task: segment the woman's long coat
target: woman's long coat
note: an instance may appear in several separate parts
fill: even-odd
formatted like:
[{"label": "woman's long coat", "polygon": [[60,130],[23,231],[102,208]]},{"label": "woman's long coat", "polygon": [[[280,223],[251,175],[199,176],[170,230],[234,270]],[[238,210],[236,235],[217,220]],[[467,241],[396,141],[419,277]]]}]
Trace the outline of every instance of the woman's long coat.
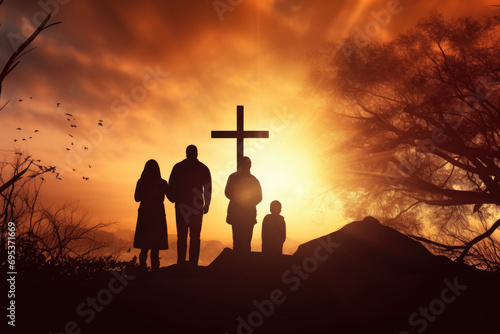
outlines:
[{"label": "woman's long coat", "polygon": [[133,247],[143,249],[168,249],[168,238],[164,202],[165,195],[168,193],[168,183],[162,179],[158,181],[147,181],[140,178],[136,185],[135,196],[135,201],[141,202],[138,211],[138,215]]}]

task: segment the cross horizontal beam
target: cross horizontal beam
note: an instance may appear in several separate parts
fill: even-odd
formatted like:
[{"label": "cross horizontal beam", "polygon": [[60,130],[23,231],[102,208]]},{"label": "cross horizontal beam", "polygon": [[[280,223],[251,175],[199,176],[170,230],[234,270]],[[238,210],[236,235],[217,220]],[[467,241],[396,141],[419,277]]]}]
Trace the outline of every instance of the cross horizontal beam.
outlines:
[{"label": "cross horizontal beam", "polygon": [[214,138],[237,138],[241,137],[246,138],[269,138],[269,132],[267,131],[242,131],[244,132],[238,131],[212,131],[211,133],[211,137]]}]

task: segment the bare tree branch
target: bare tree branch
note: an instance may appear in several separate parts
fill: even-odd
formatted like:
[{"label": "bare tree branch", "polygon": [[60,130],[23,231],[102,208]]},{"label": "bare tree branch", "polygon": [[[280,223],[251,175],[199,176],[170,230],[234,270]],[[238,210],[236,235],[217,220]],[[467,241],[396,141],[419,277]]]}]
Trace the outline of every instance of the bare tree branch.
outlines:
[{"label": "bare tree branch", "polygon": [[20,58],[27,53],[33,49],[27,51],[23,53],[23,52],[36,38],[42,31],[54,25],[61,23],[62,22],[57,22],[50,24],[48,24],[49,19],[50,20],[52,13],[49,13],[46,17],[29,37],[20,45],[17,48],[7,61],[0,73],[0,98],[2,91],[2,86],[3,82],[7,75],[15,69],[20,62]]},{"label": "bare tree branch", "polygon": [[462,263],[467,255],[470,249],[476,244],[482,240],[490,236],[496,229],[500,227],[500,219],[499,219],[484,233],[480,235],[468,242],[463,251],[457,260],[457,262]]},{"label": "bare tree branch", "polygon": [[[329,138],[341,137],[349,139],[336,145],[329,143],[332,158],[342,162],[344,178],[338,176],[339,170],[332,171],[336,178],[337,190],[345,197],[349,211],[356,214],[379,215],[413,236],[421,234],[425,226],[437,228],[440,233],[436,238],[425,236],[420,239],[454,258],[459,257],[458,250],[468,250],[468,262],[492,267],[499,256],[500,246],[497,239],[492,239],[495,245],[486,250],[483,230],[477,228],[477,216],[487,212],[489,221],[498,219],[500,204],[500,79],[498,74],[500,37],[497,32],[500,27],[500,16],[449,19],[435,13],[424,18],[409,32],[387,42],[370,44],[354,54],[346,54],[344,45],[356,43],[354,36],[336,44],[327,45],[324,58],[312,72],[316,76],[321,73],[320,91],[332,102],[331,120],[337,132]],[[347,117],[337,117],[338,112]],[[460,244],[465,246],[446,246]]]}]

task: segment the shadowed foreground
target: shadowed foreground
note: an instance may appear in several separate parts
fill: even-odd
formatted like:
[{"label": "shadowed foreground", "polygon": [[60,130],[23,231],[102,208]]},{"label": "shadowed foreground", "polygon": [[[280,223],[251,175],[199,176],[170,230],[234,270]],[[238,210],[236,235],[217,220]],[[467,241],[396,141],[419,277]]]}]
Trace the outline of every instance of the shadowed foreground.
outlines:
[{"label": "shadowed foreground", "polygon": [[293,256],[283,256],[272,259],[264,258],[259,252],[240,259],[229,249],[225,249],[210,266],[194,268],[173,266],[161,268],[158,273],[125,277],[117,273],[104,273],[100,278],[90,281],[48,284],[42,280],[19,283],[17,329],[32,329],[39,333],[128,333],[164,332],[169,333],[420,333],[442,333],[499,332],[500,326],[497,316],[500,310],[500,275],[479,271],[430,254],[421,244],[380,223],[373,218],[367,217],[363,221],[350,223],[338,231],[301,245]]}]

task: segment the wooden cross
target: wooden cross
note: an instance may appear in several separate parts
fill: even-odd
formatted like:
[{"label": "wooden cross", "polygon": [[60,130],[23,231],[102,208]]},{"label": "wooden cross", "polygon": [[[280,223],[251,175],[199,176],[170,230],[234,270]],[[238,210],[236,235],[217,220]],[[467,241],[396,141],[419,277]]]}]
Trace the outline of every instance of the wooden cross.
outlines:
[{"label": "wooden cross", "polygon": [[237,109],[237,127],[236,131],[211,131],[211,138],[237,138],[237,168],[240,169],[242,159],[244,155],[244,138],[269,138],[269,131],[244,131],[244,106],[238,104]]}]

